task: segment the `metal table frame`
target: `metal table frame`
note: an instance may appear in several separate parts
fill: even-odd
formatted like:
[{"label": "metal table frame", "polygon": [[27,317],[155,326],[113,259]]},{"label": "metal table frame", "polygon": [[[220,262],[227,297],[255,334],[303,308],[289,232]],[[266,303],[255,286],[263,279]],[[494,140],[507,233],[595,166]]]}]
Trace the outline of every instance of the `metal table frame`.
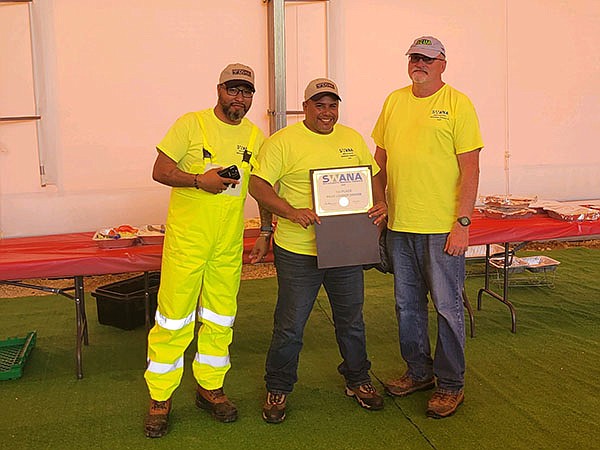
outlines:
[{"label": "metal table frame", "polygon": [[[87,319],[85,305],[85,297],[83,280],[83,276],[68,277],[73,280],[73,286],[64,288],[56,288],[40,285],[35,285],[18,281],[0,281],[0,284],[10,285],[14,286],[42,291],[63,296],[74,301],[75,305],[76,323],[76,372],[77,379],[83,379],[82,358],[82,349],[83,345],[89,345]],[[75,291],[71,294],[69,291]]]},{"label": "metal table frame", "polygon": [[[92,239],[93,232],[18,238],[0,239],[0,284],[10,285],[38,290],[63,296],[75,303],[76,329],[76,345],[75,354],[77,379],[83,379],[83,346],[89,345],[88,328],[85,305],[84,277],[88,276],[143,272],[144,279],[145,327],[150,330],[150,308],[149,273],[160,270],[162,255],[162,245],[136,245],[132,247],[109,249],[99,249]],[[27,283],[22,281],[36,278],[72,280],[72,286],[61,288],[55,288]],[[259,229],[246,229],[244,233],[243,263],[249,263],[249,254],[259,234]],[[265,262],[273,262],[273,256],[271,252],[265,259]]]}]

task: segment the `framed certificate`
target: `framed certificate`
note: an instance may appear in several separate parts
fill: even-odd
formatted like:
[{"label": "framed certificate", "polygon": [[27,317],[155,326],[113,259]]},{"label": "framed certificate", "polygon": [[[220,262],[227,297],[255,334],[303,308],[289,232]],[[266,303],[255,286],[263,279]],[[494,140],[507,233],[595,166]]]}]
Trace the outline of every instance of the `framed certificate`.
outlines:
[{"label": "framed certificate", "polygon": [[315,212],[320,217],[321,223],[315,225],[317,252],[317,264],[319,268],[327,268],[371,264],[380,262],[378,242],[379,230],[373,223],[373,219],[368,217],[367,211],[373,206],[373,199],[371,175],[371,166],[355,166],[347,167],[310,170],[312,192]]},{"label": "framed certificate", "polygon": [[314,210],[319,217],[349,214],[366,213],[373,205],[373,200],[371,176],[371,166],[355,166],[349,167],[322,169],[315,169],[310,171]]}]

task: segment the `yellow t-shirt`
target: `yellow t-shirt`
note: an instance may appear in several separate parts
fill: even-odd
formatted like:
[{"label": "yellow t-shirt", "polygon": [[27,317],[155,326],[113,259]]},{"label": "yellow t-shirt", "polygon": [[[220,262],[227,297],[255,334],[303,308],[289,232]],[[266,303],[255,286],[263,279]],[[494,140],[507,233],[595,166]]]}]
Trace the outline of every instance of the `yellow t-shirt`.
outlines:
[{"label": "yellow t-shirt", "polygon": [[456,218],[459,170],[456,155],[483,148],[478,119],[469,97],[445,84],[437,93],[425,98],[414,97],[410,86],[392,92],[386,100],[372,134],[376,145],[387,151],[387,189],[389,222],[388,227],[395,231],[429,234],[450,232]]},{"label": "yellow t-shirt", "polygon": [[[265,141],[258,156],[258,166],[254,168],[252,173],[274,185],[278,183],[278,195],[295,208],[313,208],[310,175],[310,169],[316,169],[370,165],[374,176],[380,170],[361,135],[351,128],[336,123],[331,134],[320,134],[310,131],[301,121],[278,131]],[[274,238],[277,245],[291,252],[307,255],[317,255],[314,225],[306,229],[284,218],[279,218]]]},{"label": "yellow t-shirt", "polygon": [[[228,124],[218,119],[212,108],[196,112],[186,113],[176,121],[156,148],[161,151],[176,162],[179,169],[189,173],[204,173],[206,164],[210,163],[226,167],[235,163],[241,169],[245,151],[252,152],[249,163],[254,166],[256,159],[256,154],[265,139],[263,133],[259,129],[252,149],[248,149],[251,133],[255,125],[244,117],[239,125]],[[194,191],[201,196],[203,191],[193,188],[175,188],[179,189],[186,189],[192,196]],[[205,143],[197,114],[202,117],[206,141]],[[203,149],[209,150],[211,157],[204,157]]]}]

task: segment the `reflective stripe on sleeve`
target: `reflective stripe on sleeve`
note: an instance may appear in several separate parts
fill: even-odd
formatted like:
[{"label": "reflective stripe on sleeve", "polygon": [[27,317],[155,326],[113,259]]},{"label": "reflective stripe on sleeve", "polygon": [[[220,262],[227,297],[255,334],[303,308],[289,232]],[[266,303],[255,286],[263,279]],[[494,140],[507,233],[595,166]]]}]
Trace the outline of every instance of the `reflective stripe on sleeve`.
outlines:
[{"label": "reflective stripe on sleeve", "polygon": [[147,370],[153,373],[163,374],[174,371],[178,369],[183,367],[184,363],[184,357],[182,356],[172,364],[166,363],[162,363],[156,362],[149,360]]},{"label": "reflective stripe on sleeve", "polygon": [[170,330],[179,330],[183,328],[194,321],[194,312],[182,319],[170,319],[161,314],[157,308],[155,317],[156,323],[161,327]]},{"label": "reflective stripe on sleeve", "polygon": [[198,308],[198,317],[200,321],[207,320],[218,325],[226,327],[232,327],[235,320],[235,316],[230,316],[220,315],[214,312],[203,307]]},{"label": "reflective stripe on sleeve", "polygon": [[205,364],[209,365],[213,367],[224,367],[230,364],[230,359],[229,355],[225,356],[215,356],[196,353],[195,357],[195,361],[200,364]]}]

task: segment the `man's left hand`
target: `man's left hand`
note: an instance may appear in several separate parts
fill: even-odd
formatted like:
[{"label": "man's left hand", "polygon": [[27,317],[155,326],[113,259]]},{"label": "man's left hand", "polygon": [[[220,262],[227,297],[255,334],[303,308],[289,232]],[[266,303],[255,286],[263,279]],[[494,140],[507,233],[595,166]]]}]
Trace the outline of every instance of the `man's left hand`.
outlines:
[{"label": "man's left hand", "polygon": [[374,224],[379,225],[387,220],[387,203],[384,201],[380,201],[375,203],[373,207],[367,211],[370,218],[375,217]]},{"label": "man's left hand", "polygon": [[455,223],[452,228],[448,236],[444,250],[447,254],[454,256],[458,256],[462,255],[467,251],[469,242],[469,228],[463,226],[458,223]]},{"label": "man's left hand", "polygon": [[269,250],[270,242],[271,240],[271,236],[259,236],[256,240],[254,245],[249,255],[249,257],[251,264],[255,264],[263,261]]}]

